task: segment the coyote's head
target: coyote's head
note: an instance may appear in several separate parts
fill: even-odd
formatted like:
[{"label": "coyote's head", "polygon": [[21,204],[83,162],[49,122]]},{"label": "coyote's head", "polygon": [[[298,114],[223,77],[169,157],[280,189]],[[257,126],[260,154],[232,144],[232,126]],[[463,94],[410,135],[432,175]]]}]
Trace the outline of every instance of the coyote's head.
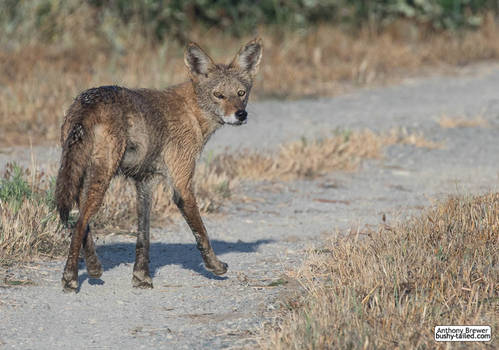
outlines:
[{"label": "coyote's head", "polygon": [[247,117],[246,107],[250,90],[261,60],[263,48],[260,39],[254,39],[240,49],[230,64],[215,64],[211,58],[195,43],[190,43],[185,49],[184,61],[188,69],[200,106],[205,111],[220,124],[240,125],[246,123]]}]

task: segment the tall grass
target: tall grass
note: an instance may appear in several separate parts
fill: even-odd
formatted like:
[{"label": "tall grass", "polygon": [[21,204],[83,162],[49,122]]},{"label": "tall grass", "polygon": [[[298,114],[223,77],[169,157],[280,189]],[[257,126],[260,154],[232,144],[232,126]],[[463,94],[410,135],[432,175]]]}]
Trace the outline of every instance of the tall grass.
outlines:
[{"label": "tall grass", "polygon": [[[195,188],[198,205],[202,212],[208,213],[217,211],[224,202],[230,199],[239,182],[250,179],[288,179],[319,176],[329,171],[352,169],[363,159],[368,158],[379,157],[387,138],[368,131],[339,133],[329,139],[303,141],[282,145],[280,151],[272,155],[247,152],[243,154],[223,154],[213,158],[207,158],[198,163],[195,179]],[[24,169],[14,164],[8,164],[0,181],[0,264],[42,256],[57,255],[64,251],[68,241],[63,232],[54,203],[54,174],[39,173],[34,169]],[[104,202],[92,223],[94,227],[110,231],[116,228],[132,230],[136,223],[135,190],[133,184],[123,178],[116,178],[106,193]],[[153,208],[152,219],[154,224],[162,224],[165,219],[178,211],[173,201],[171,190],[166,183],[160,182],[153,192]],[[72,214],[72,222],[76,217],[76,213]]]},{"label": "tall grass", "polygon": [[[434,1],[384,0],[375,1],[355,0],[284,1],[266,0],[256,2],[248,0],[229,1],[195,0],[184,1],[134,0],[87,1],[71,0],[6,0],[0,2],[0,126],[0,145],[28,144],[28,135],[40,143],[57,141],[64,112],[78,93],[87,88],[108,84],[116,84],[137,87],[163,88],[187,79],[182,57],[185,40],[198,40],[217,60],[228,62],[244,41],[258,35],[263,37],[265,52],[261,70],[252,93],[252,98],[295,98],[307,96],[330,96],[354,87],[387,82],[428,67],[456,66],[479,60],[499,58],[499,28],[497,24],[497,1],[483,0]],[[451,28],[468,26],[473,23],[474,31],[456,31]]]},{"label": "tall grass", "polygon": [[68,243],[67,238],[62,233],[61,226],[55,211],[54,198],[54,180],[44,174],[22,168],[14,163],[9,163],[0,182],[0,264],[4,265],[33,258],[59,256],[65,249]]},{"label": "tall grass", "polygon": [[[388,82],[429,67],[453,67],[484,59],[499,59],[499,27],[491,16],[479,30],[456,35],[447,32],[428,37],[416,33],[404,24],[398,24],[382,33],[373,35],[367,29],[352,37],[336,27],[322,26],[303,32],[276,33],[264,28],[261,33],[264,43],[264,58],[252,92],[252,98],[296,98],[306,96],[330,96],[355,87]],[[114,84],[136,87],[162,88],[188,79],[182,57],[182,46],[174,41],[166,41],[160,45],[152,46],[142,41],[135,33],[126,41],[120,41],[117,36],[111,35],[115,42],[112,49],[100,44],[98,39],[82,30],[77,32],[81,37],[75,41],[62,41],[49,44],[34,43],[0,51],[0,145],[29,144],[29,136],[38,143],[53,143],[58,141],[64,113],[76,95],[87,88],[101,85]],[[242,43],[251,38],[235,39],[225,33],[192,31],[192,38],[199,41],[217,61],[229,62]]]},{"label": "tall grass", "polygon": [[[279,181],[303,178],[314,178],[336,170],[354,170],[363,159],[380,158],[385,146],[396,143],[405,143],[420,147],[434,147],[420,135],[416,137],[409,133],[392,131],[383,136],[364,129],[364,131],[336,131],[332,137],[315,140],[306,139],[281,145],[277,151],[261,153],[247,151],[239,153],[224,153],[214,157],[205,157],[197,166],[194,182],[197,201],[200,210],[205,213],[215,212],[237,192],[237,186],[241,181],[252,180],[275,180]],[[64,234],[54,205],[55,173],[40,173],[33,169],[24,169],[14,164],[9,164],[0,180],[0,253],[0,264],[41,256],[56,255],[64,251],[68,241]],[[131,182],[120,177],[113,181],[105,196],[103,204],[98,212],[92,220],[93,227],[108,232],[118,229],[133,230],[136,222],[136,197],[135,188]],[[178,212],[173,202],[171,188],[164,182],[159,181],[153,192],[151,217],[154,225],[163,224],[165,220]],[[76,219],[77,215],[74,211],[70,222]]]},{"label": "tall grass", "polygon": [[[447,344],[434,342],[433,328],[438,325],[490,325],[494,331],[499,328],[499,243],[499,193],[492,193],[474,197],[453,197],[423,212],[418,218],[392,226],[385,225],[376,231],[359,233],[333,240],[322,249],[312,252],[302,267],[291,273],[291,277],[299,280],[306,292],[297,299],[290,299],[286,304],[289,309],[270,332],[265,333],[263,347],[267,349],[443,349],[448,348]],[[453,348],[492,347],[497,343],[493,332],[492,343],[483,344],[471,343],[453,343]]]},{"label": "tall grass", "polygon": [[[354,170],[359,163],[364,159],[381,157],[383,147],[389,144],[398,142],[392,134],[388,136],[380,135],[367,131],[339,132],[332,137],[319,140],[302,140],[281,145],[277,152],[253,152],[249,151],[229,153],[223,153],[214,157],[205,157],[197,166],[195,178],[195,190],[197,194],[197,201],[201,211],[208,213],[217,211],[225,201],[229,200],[241,181],[250,180],[290,180],[300,178],[314,178],[335,170]],[[124,179],[119,179],[113,182],[108,191],[102,208],[96,218],[97,225],[117,223],[128,225],[135,220],[135,189]],[[152,218],[159,221],[178,211],[172,200],[171,188],[160,182],[153,195],[153,213]]]}]

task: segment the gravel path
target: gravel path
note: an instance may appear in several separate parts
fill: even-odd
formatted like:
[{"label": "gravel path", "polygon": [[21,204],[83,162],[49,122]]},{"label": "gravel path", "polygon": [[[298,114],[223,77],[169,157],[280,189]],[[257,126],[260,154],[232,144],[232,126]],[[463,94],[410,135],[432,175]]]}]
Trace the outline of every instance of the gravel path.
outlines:
[{"label": "gravel path", "polygon": [[[320,243],[325,234],[332,234],[379,223],[384,213],[390,221],[404,218],[447,194],[465,194],[499,190],[499,65],[490,64],[471,67],[455,77],[436,77],[408,80],[399,85],[355,92],[332,99],[281,102],[273,101],[252,103],[248,125],[238,128],[227,127],[216,134],[208,144],[207,151],[219,152],[227,148],[269,149],[287,140],[328,135],[336,128],[387,130],[398,126],[422,132],[426,138],[443,143],[443,149],[427,149],[404,145],[387,147],[384,159],[364,162],[358,171],[351,173],[336,172],[312,181],[246,183],[241,185],[234,199],[225,205],[221,214],[204,217],[216,253],[230,266],[226,277],[216,277],[204,271],[192,236],[184,223],[178,218],[164,228],[152,230],[151,262],[155,289],[137,291],[130,286],[134,255],[134,236],[124,235],[99,237],[98,252],[105,269],[102,280],[88,280],[84,267],[80,271],[81,288],[79,294],[62,294],[60,282],[63,261],[33,265],[21,270],[9,270],[0,273],[33,280],[35,285],[15,287],[0,286],[0,348],[39,349],[71,348],[76,349],[103,348],[206,349],[254,347],[256,329],[270,317],[284,286],[268,287],[270,283],[280,278],[285,271],[299,264],[307,247]],[[489,123],[488,127],[441,129],[436,121],[443,115],[474,117],[481,114]],[[0,170],[8,159],[30,163],[30,153],[20,148],[0,149]],[[56,148],[34,147],[33,152],[41,165],[58,160],[59,154]]]}]

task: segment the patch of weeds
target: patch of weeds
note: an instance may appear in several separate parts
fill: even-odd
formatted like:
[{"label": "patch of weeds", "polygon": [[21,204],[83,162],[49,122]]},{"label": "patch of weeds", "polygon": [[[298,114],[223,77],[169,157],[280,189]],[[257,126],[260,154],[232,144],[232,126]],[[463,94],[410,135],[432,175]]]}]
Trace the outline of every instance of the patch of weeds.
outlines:
[{"label": "patch of weeds", "polygon": [[33,192],[30,185],[28,183],[25,178],[28,173],[15,163],[8,163],[3,178],[0,178],[0,200],[9,204],[14,212],[18,211],[23,201],[28,198],[31,198]]},{"label": "patch of weeds", "polygon": [[54,197],[55,180],[42,173],[29,171],[14,163],[6,165],[6,171],[0,182],[0,264],[9,265],[19,261],[31,260],[35,258],[57,256],[66,250],[68,239],[61,234],[61,225],[55,210]]},{"label": "patch of weeds", "polygon": [[[12,163],[7,163],[3,177],[0,180],[0,201],[8,204],[14,212],[17,212],[24,201],[32,199],[37,200],[54,210],[55,207],[55,190],[56,178],[53,176],[47,179],[44,173],[35,174],[34,179],[31,184],[28,180],[31,176],[31,171],[14,162]],[[42,185],[42,183],[48,183],[48,185]]]}]

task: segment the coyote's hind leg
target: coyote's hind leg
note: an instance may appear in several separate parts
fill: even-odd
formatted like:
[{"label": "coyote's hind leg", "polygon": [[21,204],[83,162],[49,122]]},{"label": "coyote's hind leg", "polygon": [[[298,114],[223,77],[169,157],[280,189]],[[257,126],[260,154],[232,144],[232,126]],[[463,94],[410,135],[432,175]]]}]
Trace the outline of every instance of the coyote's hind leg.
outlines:
[{"label": "coyote's hind leg", "polygon": [[[86,169],[83,188],[80,201],[80,215],[73,233],[68,256],[62,279],[63,290],[69,292],[76,291],[78,287],[78,259],[84,236],[91,218],[96,213],[103,202],[104,196],[112,178],[116,172],[120,160],[124,151],[124,144],[115,138],[103,128],[96,127],[94,131],[94,145],[91,160]],[[98,274],[100,269],[98,268],[94,244],[91,236],[88,236],[84,248],[84,253],[88,253],[89,272]]]},{"label": "coyote's hind leg", "polygon": [[83,240],[83,251],[88,275],[92,278],[101,278],[103,271],[102,266],[96,253],[95,245],[89,225],[87,225],[86,235]]},{"label": "coyote's hind leg", "polygon": [[152,280],[150,276],[149,267],[149,258],[150,236],[149,232],[150,222],[151,196],[150,182],[147,180],[136,180],[135,182],[137,193],[138,233],[136,247],[136,258],[133,270],[133,276],[132,281],[133,287],[140,288],[153,288]]},{"label": "coyote's hind leg", "polygon": [[79,253],[88,224],[92,216],[96,213],[100,206],[104,197],[105,192],[111,179],[102,178],[97,181],[91,183],[88,189],[86,199],[84,204],[80,209],[80,216],[78,220],[72,236],[68,257],[62,279],[63,290],[67,292],[76,291],[78,287],[78,261]]}]

